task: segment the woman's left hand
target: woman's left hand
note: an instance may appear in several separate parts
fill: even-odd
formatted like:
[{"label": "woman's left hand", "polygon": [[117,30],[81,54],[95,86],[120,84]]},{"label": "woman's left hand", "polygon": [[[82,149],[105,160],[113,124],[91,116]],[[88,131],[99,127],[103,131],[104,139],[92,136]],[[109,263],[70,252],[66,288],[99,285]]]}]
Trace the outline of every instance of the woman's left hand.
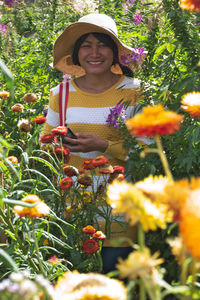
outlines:
[{"label": "woman's left hand", "polygon": [[77,133],[75,134],[77,138],[78,139],[74,139],[66,137],[64,138],[63,145],[65,147],[71,152],[85,152],[83,153],[94,151],[99,151],[103,153],[107,149],[108,145],[108,141],[104,140],[97,136],[93,134],[81,133]]}]

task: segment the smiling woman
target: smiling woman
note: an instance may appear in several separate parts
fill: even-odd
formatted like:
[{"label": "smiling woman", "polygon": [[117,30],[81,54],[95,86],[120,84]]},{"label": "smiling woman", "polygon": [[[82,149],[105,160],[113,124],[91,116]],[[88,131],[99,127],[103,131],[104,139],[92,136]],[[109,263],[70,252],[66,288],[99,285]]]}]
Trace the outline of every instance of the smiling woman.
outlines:
[{"label": "smiling woman", "polygon": [[[76,134],[76,139],[64,137],[63,142],[63,146],[70,151],[70,159],[69,164],[79,169],[82,168],[82,161],[104,156],[113,166],[124,166],[127,154],[127,150],[123,148],[123,142],[119,137],[117,132],[113,127],[109,127],[106,122],[111,109],[115,107],[121,99],[128,100],[130,104],[126,111],[127,118],[131,117],[135,104],[141,97],[140,83],[137,79],[133,79],[133,72],[138,66],[131,60],[124,62],[123,57],[127,56],[131,57],[133,49],[123,44],[119,39],[117,35],[117,28],[113,19],[106,15],[102,14],[89,14],[79,19],[79,21],[69,25],[57,39],[54,45],[54,66],[65,74],[73,75],[75,78],[69,81],[69,88],[67,108],[64,112],[67,125]],[[59,85],[51,89],[49,106],[46,123],[44,129],[44,134],[50,134],[53,128],[60,125],[59,117],[60,107],[64,107],[63,103],[59,107],[59,98],[60,92]],[[133,240],[135,235],[135,228],[129,228],[127,236]],[[116,221],[112,230],[120,232],[123,230]],[[111,239],[106,239],[104,246],[110,246]],[[103,268],[107,271],[114,269],[114,264],[109,269]],[[101,230],[105,231],[101,223]],[[111,252],[112,254],[112,247],[110,247]]]}]

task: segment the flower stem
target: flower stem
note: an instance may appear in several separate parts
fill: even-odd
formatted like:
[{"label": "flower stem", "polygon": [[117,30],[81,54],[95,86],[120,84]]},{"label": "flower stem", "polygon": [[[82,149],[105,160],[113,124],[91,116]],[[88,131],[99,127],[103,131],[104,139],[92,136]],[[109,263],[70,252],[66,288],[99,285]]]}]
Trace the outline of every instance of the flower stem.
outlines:
[{"label": "flower stem", "polygon": [[191,300],[195,298],[193,298],[193,293],[195,293],[195,284],[197,277],[197,262],[195,258],[193,256],[192,265],[192,281],[191,294],[190,298]]},{"label": "flower stem", "polygon": [[32,228],[33,236],[35,244],[36,254],[37,256],[40,269],[41,272],[44,277],[46,277],[46,275],[43,267],[42,262],[40,255],[38,244],[38,243],[35,231],[34,222],[33,220],[32,224]]},{"label": "flower stem", "polygon": [[160,137],[161,136],[157,135],[155,137],[157,146],[158,148],[158,152],[160,156],[161,161],[166,175],[169,179],[173,181],[173,179],[169,166],[165,153],[164,153]]},{"label": "flower stem", "polygon": [[[145,245],[145,236],[144,231],[140,222],[138,225],[138,240],[139,246],[141,253],[144,249]],[[143,278],[140,278],[139,283],[139,298],[140,300],[144,300],[146,299],[146,295],[144,283],[142,279]]]}]

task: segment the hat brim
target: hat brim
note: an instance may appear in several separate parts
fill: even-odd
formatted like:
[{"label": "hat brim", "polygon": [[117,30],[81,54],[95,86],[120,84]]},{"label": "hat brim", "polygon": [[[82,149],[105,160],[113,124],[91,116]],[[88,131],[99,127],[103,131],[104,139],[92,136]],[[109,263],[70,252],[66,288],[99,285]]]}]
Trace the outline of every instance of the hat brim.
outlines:
[{"label": "hat brim", "polygon": [[[113,39],[116,44],[118,48],[119,58],[121,64],[121,56],[127,55],[131,55],[134,49],[130,47],[123,44],[113,32],[106,28],[101,27],[90,23],[82,22],[77,22],[68,26],[58,38],[55,42],[53,50],[53,58],[54,56],[53,65],[54,67],[66,74],[81,76],[85,74],[85,72],[83,68],[77,65],[74,65],[72,61],[72,56],[74,48],[75,43],[79,37],[85,34],[94,32],[107,34]],[[133,71],[135,71],[136,65],[130,62],[127,66]]]}]

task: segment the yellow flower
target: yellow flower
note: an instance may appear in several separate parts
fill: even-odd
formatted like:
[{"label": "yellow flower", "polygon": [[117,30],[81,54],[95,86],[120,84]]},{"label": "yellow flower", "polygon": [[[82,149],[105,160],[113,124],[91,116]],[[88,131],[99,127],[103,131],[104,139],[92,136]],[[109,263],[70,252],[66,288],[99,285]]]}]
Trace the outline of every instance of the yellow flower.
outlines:
[{"label": "yellow flower", "polygon": [[188,93],[183,96],[181,103],[182,104],[181,107],[182,107],[184,111],[188,112],[191,116],[192,117],[199,117],[200,115],[200,92],[191,92],[193,93]]},{"label": "yellow flower", "polygon": [[0,97],[4,98],[2,99],[7,99],[10,95],[10,93],[6,91],[0,91]]},{"label": "yellow flower", "polygon": [[139,221],[145,231],[152,230],[156,230],[157,227],[166,228],[166,223],[172,221],[172,214],[168,211],[168,207],[161,203],[153,203],[150,198],[149,198],[140,190],[135,185],[124,182],[115,181],[107,188],[107,202],[111,205],[113,209],[113,213],[125,213],[126,219],[132,225],[136,224]]},{"label": "yellow flower", "polygon": [[187,10],[191,12],[200,12],[200,1],[198,0],[180,0],[180,4],[179,4],[181,8]]},{"label": "yellow flower", "polygon": [[27,217],[31,218],[47,216],[49,213],[49,208],[38,196],[33,194],[29,194],[20,201],[27,203],[34,204],[35,204],[35,206],[30,208],[31,207],[19,206],[20,205],[14,206],[13,212],[17,214],[21,217]]},{"label": "yellow flower", "polygon": [[18,164],[18,158],[15,156],[10,156],[6,159],[11,163],[14,164]]},{"label": "yellow flower", "polygon": [[163,106],[161,104],[157,104],[159,105],[145,107],[142,112],[143,113],[137,114],[130,119],[126,121],[127,128],[128,128],[132,136],[149,136],[164,135],[168,135],[173,133],[180,128],[180,125],[183,119],[183,116],[171,111],[164,110]]},{"label": "yellow flower", "polygon": [[191,191],[185,202],[181,207],[180,216],[180,232],[184,243],[189,252],[195,257],[199,259],[200,259],[200,249],[198,246],[200,242],[200,229],[199,231],[200,225],[200,188]]},{"label": "yellow flower", "polygon": [[68,272],[64,273],[62,277],[59,278],[57,283],[55,287],[55,295],[52,300],[98,300],[126,300],[127,298],[126,294],[126,290],[122,282],[115,279],[111,279],[103,275],[94,273],[82,274],[76,271]]},{"label": "yellow flower", "polygon": [[154,253],[152,257],[149,249],[145,247],[143,251],[134,251],[129,254],[127,259],[123,260],[122,258],[119,258],[119,262],[116,266],[120,273],[120,278],[124,278],[128,277],[130,279],[134,279],[138,277],[144,278],[148,275],[152,273],[153,269],[157,267],[158,265],[163,263],[163,259],[162,258],[158,258],[159,253]]}]

